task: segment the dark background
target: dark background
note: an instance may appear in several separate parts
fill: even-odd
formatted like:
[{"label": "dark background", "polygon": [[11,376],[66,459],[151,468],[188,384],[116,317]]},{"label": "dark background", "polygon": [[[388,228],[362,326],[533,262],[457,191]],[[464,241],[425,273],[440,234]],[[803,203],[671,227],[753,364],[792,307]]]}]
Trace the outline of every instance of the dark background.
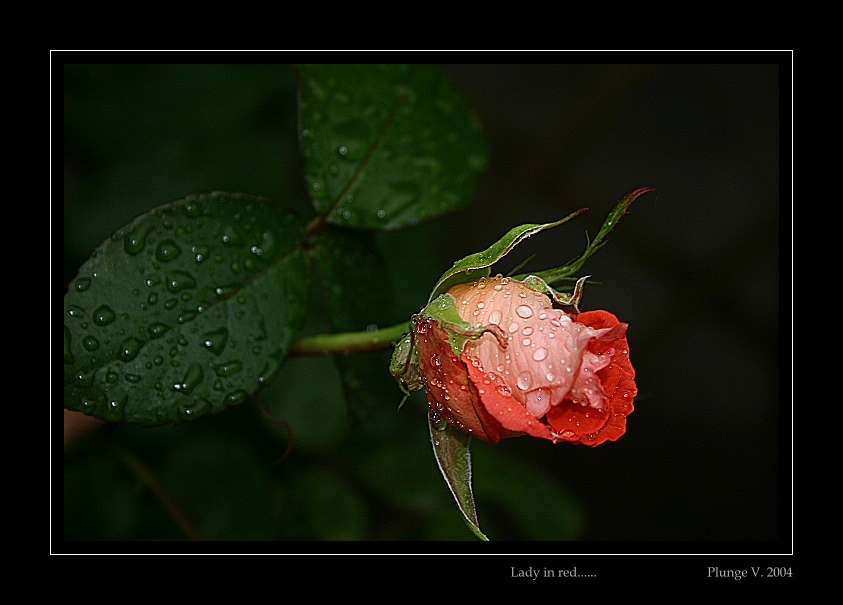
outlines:
[{"label": "dark background", "polygon": [[[581,253],[617,200],[644,185],[658,190],[639,199],[583,271],[602,284],[587,288],[580,308],[610,310],[629,325],[629,343],[640,392],[625,435],[618,441],[592,449],[523,438],[492,445],[474,442],[475,482],[481,526],[500,539],[543,539],[519,526],[520,507],[504,505],[509,484],[488,492],[503,459],[534,470],[565,494],[558,515],[573,513],[576,529],[544,538],[661,544],[656,550],[790,552],[792,394],[789,329],[782,335],[779,317],[782,279],[789,280],[790,234],[789,144],[790,140],[790,54],[680,55],[681,63],[645,53],[619,63],[584,61],[579,54],[551,54],[558,64],[449,64],[442,66],[482,122],[490,153],[488,169],[479,179],[474,201],[463,210],[412,229],[379,235],[396,290],[396,322],[420,309],[437,277],[457,259],[487,247],[515,224],[550,222],[584,206],[590,211],[567,224],[529,239],[495,269],[503,272],[534,253],[529,270],[556,267]],[[137,214],[192,193],[226,189],[261,194],[310,212],[300,181],[295,137],[294,80],[284,65],[110,65],[61,65],[64,112],[64,206],[54,199],[53,211],[64,214],[64,283],[68,282],[93,248]],[[365,448],[337,416],[314,428],[307,414],[292,408],[283,415],[297,419],[303,466],[343,443]],[[373,412],[389,419],[382,435],[406,434],[406,441],[389,447],[417,449],[412,455],[434,468],[417,413],[393,414],[398,391]],[[368,531],[350,535],[357,539],[420,539],[417,534],[388,531],[377,515],[392,514],[393,504],[363,504]],[[138,539],[132,532],[103,536],[74,520],[67,504],[64,518],[73,539]],[[67,453],[65,476],[77,477],[74,464],[98,446],[86,441]],[[450,519],[451,532],[424,534],[421,539],[470,540],[464,527]],[[65,498],[85,512],[96,504],[65,493]],[[296,378],[280,376],[279,394]],[[546,518],[556,515],[552,503],[539,512]],[[423,411],[423,399],[414,398],[410,409]],[[316,532],[301,539],[334,539]]]},{"label": "dark background", "polygon": [[[447,68],[472,105],[483,117],[491,150],[490,169],[480,185],[477,205],[460,213],[451,226],[479,218],[485,226],[471,229],[451,253],[482,249],[485,233],[495,233],[495,226],[548,221],[584,205],[592,210],[584,217],[529,241],[551,267],[554,259],[568,259],[584,244],[583,229],[594,235],[615,200],[639,186],[654,186],[659,194],[641,197],[583,271],[605,284],[586,291],[581,308],[611,310],[630,325],[630,340],[639,389],[635,412],[628,419],[628,433],[609,449],[542,448],[536,444],[521,445],[559,471],[591,516],[587,537],[604,540],[767,540],[777,538],[790,481],[781,469],[790,462],[788,443],[791,402],[780,378],[780,190],[789,202],[789,190],[780,183],[780,130],[788,142],[788,115],[781,121],[780,95],[789,89],[788,73],[775,64],[451,66]],[[448,232],[455,242],[461,240],[455,228]]]}]

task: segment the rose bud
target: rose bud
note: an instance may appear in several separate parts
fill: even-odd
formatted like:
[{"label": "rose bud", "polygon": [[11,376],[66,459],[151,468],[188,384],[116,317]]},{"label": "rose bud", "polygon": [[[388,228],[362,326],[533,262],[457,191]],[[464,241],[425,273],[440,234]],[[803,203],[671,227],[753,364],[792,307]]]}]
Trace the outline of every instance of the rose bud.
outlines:
[{"label": "rose bud", "polygon": [[[502,438],[526,434],[551,440],[586,444],[592,446],[619,438],[625,432],[626,416],[633,411],[633,400],[637,392],[626,337],[627,325],[605,310],[578,313],[576,304],[566,305],[543,281],[533,276],[522,282],[499,276],[453,286],[414,318],[412,333],[416,356],[405,367],[409,388],[425,387],[432,416],[493,444]],[[393,368],[393,373],[401,378],[401,369]]]}]

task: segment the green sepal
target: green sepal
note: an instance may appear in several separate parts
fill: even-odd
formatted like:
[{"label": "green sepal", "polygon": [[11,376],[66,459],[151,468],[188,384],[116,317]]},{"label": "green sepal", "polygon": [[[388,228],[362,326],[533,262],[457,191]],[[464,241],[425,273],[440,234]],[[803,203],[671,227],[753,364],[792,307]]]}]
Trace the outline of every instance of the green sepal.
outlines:
[{"label": "green sepal", "polygon": [[572,293],[568,294],[557,292],[540,277],[536,275],[529,275],[521,281],[525,286],[531,289],[548,295],[557,305],[570,312],[579,313],[578,305],[582,295],[583,285],[589,276],[580,277],[576,282]]},{"label": "green sepal", "polygon": [[[396,378],[402,391],[408,396],[411,391],[420,390],[423,386],[421,373],[419,368],[417,351],[413,340],[414,336],[411,330],[411,332],[403,336],[400,341],[396,344],[390,363],[389,369],[392,376]],[[399,405],[399,410],[406,400],[406,396]]]},{"label": "green sepal", "polygon": [[470,451],[470,436],[461,430],[444,425],[428,418],[428,422],[431,440],[435,457],[440,470],[456,502],[466,524],[475,536],[484,541],[488,541],[488,538],[480,529],[475,506],[472,487],[472,471]]},{"label": "green sepal", "polygon": [[[572,280],[576,272],[580,270],[586,261],[590,257],[606,243],[605,238],[612,230],[626,213],[630,205],[639,197],[644,194],[656,191],[653,187],[642,187],[631,192],[622,198],[605,219],[597,235],[589,243],[581,256],[561,267],[533,273],[532,275],[538,277],[548,284],[553,284],[561,281]],[[520,281],[531,276],[527,274],[511,276],[515,279]],[[580,279],[576,285],[581,287]]]},{"label": "green sepal", "polygon": [[541,231],[558,226],[572,219],[586,210],[581,208],[564,218],[554,222],[545,224],[526,224],[513,228],[500,239],[484,251],[472,254],[458,261],[439,279],[430,296],[429,301],[433,301],[438,296],[455,285],[489,276],[490,272],[489,267],[498,261],[511,251],[515,246],[527,238]]},{"label": "green sepal", "polygon": [[506,339],[499,327],[490,325],[484,326],[475,326],[462,319],[459,314],[456,299],[450,294],[446,293],[439,296],[422,310],[421,315],[432,318],[448,332],[448,340],[451,347],[456,356],[460,357],[464,348],[466,341],[480,338],[483,334],[490,332],[501,341],[501,346],[506,347]]}]

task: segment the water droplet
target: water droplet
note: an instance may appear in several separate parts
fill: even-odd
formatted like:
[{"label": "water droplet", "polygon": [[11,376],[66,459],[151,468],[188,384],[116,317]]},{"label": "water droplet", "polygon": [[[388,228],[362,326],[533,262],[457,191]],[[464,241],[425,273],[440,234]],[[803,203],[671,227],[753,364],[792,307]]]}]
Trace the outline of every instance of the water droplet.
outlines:
[{"label": "water droplet", "polygon": [[75,305],[69,305],[67,308],[67,313],[72,317],[82,318],[84,314],[84,310],[80,307]]},{"label": "water droplet", "polygon": [[88,351],[94,351],[100,347],[100,343],[95,337],[91,336],[86,336],[82,342],[84,348]]},{"label": "water droplet", "polygon": [[102,327],[111,323],[117,318],[115,313],[108,305],[102,305],[95,310],[92,317],[94,324]]},{"label": "water droplet", "polygon": [[477,307],[478,309],[482,309],[485,307],[485,303],[481,301],[477,303]]},{"label": "water droplet", "polygon": [[441,362],[439,356],[435,354],[433,355],[432,355],[430,359],[430,363],[434,366],[441,366]]},{"label": "water droplet", "polygon": [[91,283],[90,278],[83,277],[78,279],[77,279],[75,283],[75,287],[76,291],[81,292],[87,290]]},{"label": "water droplet", "polygon": [[532,374],[527,371],[523,372],[517,377],[516,384],[518,388],[525,391],[529,389],[532,384]]},{"label": "water droplet", "polygon": [[91,371],[87,373],[79,372],[76,376],[77,386],[82,387],[88,387],[93,384],[95,375],[95,371]]},{"label": "water droplet", "polygon": [[550,399],[547,392],[542,389],[537,389],[526,394],[525,399],[525,406],[528,412],[537,418],[543,417],[549,410],[551,406]]},{"label": "water droplet", "polygon": [[165,240],[160,242],[155,251],[155,257],[162,262],[168,262],[173,260],[181,254],[181,248],[172,240]]},{"label": "water droplet", "polygon": [[543,347],[539,347],[534,351],[532,356],[535,361],[541,361],[545,359],[548,355],[548,350]]},{"label": "water droplet", "polygon": [[221,354],[227,342],[229,335],[229,331],[225,328],[219,328],[219,329],[205,333],[202,337],[202,346],[217,355]]},{"label": "water droplet", "polygon": [[132,384],[136,384],[142,380],[142,376],[135,374],[128,373],[124,375],[124,379],[128,382]]},{"label": "water droplet", "polygon": [[532,334],[533,332],[533,328],[528,326],[523,329],[522,332],[523,335],[528,336]]},{"label": "water droplet", "polygon": [[173,385],[173,390],[186,394],[190,394],[193,390],[204,378],[204,373],[201,366],[197,363],[192,363],[189,367],[181,382]]},{"label": "water droplet", "polygon": [[[448,423],[439,413],[435,411],[431,411],[430,418],[434,429],[438,431],[444,431],[448,427]],[[436,443],[437,447],[439,445],[437,441]]]},{"label": "water droplet", "polygon": [[385,210],[381,209],[379,209],[376,214],[378,218],[384,218],[386,213]]},{"label": "water droplet", "polygon": [[502,314],[501,311],[496,309],[490,313],[488,320],[490,324],[499,325],[502,318]]},{"label": "water droplet", "polygon": [[167,324],[163,324],[159,322],[150,325],[146,330],[149,335],[149,338],[152,339],[160,338],[165,335],[170,328]]},{"label": "water droplet", "polygon": [[527,305],[519,305],[515,310],[516,314],[520,317],[527,319],[533,315],[533,311],[531,307]]},{"label": "water droplet", "polygon": [[525,347],[530,345],[531,343],[531,339],[529,338],[524,338],[522,341],[522,345],[525,346]]},{"label": "water droplet", "polygon": [[153,225],[148,223],[147,225],[139,226],[125,236],[124,241],[124,251],[128,254],[133,256],[138,254],[144,249],[147,236],[152,229]]},{"label": "water droplet", "polygon": [[129,337],[122,342],[119,357],[122,361],[127,362],[135,358],[139,352],[143,344],[141,341],[133,337]]},{"label": "water droplet", "polygon": [[230,376],[236,374],[242,370],[242,362],[238,360],[231,360],[226,362],[212,365],[215,372],[218,376],[223,377]]},{"label": "water droplet", "polygon": [[196,287],[196,281],[193,276],[183,271],[176,270],[171,272],[167,277],[166,284],[167,290],[174,293],[182,291],[182,290]]},{"label": "water droplet", "polygon": [[556,379],[556,375],[552,372],[548,372],[546,375],[546,379],[548,382],[552,382]]},{"label": "water droplet", "polygon": [[502,384],[497,387],[498,392],[503,396],[508,397],[506,396],[511,396],[511,389],[506,385]]},{"label": "water droplet", "polygon": [[514,322],[513,322],[509,325],[508,329],[508,333],[513,333],[517,331],[519,327],[518,323]]}]

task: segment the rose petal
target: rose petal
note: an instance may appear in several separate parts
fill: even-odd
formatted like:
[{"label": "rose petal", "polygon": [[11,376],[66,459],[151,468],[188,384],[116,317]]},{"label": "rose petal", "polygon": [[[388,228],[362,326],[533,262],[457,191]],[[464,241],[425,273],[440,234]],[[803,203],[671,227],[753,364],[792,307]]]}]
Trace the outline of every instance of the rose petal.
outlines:
[{"label": "rose petal", "polygon": [[[499,384],[489,379],[488,374],[468,361],[466,365],[469,376],[475,385],[484,385],[480,397],[485,408],[505,429],[520,434],[527,434],[537,437],[553,440],[553,436],[548,426],[530,414],[523,405],[512,396],[510,388],[503,383]],[[464,351],[462,358],[464,360],[468,359]],[[489,385],[485,384],[485,380],[489,380]]]},{"label": "rose petal", "polygon": [[479,394],[467,371],[466,366],[454,353],[448,341],[448,332],[433,319],[419,318],[416,325],[416,344],[429,405],[433,411],[438,413],[449,423],[488,442],[497,443],[501,437],[501,425],[482,405]]}]

